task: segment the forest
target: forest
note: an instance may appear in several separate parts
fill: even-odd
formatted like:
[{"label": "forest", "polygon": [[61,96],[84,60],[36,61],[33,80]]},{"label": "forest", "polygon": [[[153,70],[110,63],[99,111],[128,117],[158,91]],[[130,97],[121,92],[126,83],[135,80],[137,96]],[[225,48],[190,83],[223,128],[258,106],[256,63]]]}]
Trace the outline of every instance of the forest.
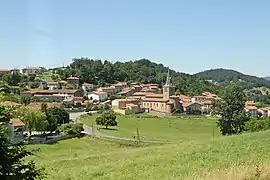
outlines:
[{"label": "forest", "polygon": [[[62,68],[58,68],[54,69],[57,74],[59,74],[62,79],[65,79],[70,76],[74,76],[79,77],[81,83],[86,82],[101,86],[105,86],[117,82],[127,82],[156,83],[162,86],[166,79],[168,68],[161,64],[154,63],[147,59],[142,59],[133,61],[121,62],[117,62],[113,63],[109,61],[105,60],[96,60],[85,58],[75,58],[69,66]],[[209,82],[198,78],[192,75],[187,74],[175,71],[171,69],[170,71],[173,83],[176,88],[176,92],[188,95],[198,95],[205,91],[209,91],[215,93],[219,93],[220,87]]]}]

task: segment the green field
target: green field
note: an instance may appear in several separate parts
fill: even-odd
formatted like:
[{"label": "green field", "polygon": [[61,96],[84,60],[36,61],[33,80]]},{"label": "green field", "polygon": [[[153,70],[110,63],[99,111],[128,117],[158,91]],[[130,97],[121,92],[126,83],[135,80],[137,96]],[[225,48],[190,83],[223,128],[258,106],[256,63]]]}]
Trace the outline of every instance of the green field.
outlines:
[{"label": "green field", "polygon": [[109,127],[112,129],[108,130],[104,129],[104,127],[95,125],[95,118],[100,115],[95,114],[91,116],[86,115],[81,118],[81,121],[86,124],[97,129],[101,132],[107,134],[121,137],[132,138],[137,135],[137,129],[138,127],[140,139],[147,140],[161,140],[166,141],[181,142],[189,140],[205,140],[210,139],[214,137],[221,136],[216,127],[216,118],[198,117],[155,117],[140,115],[137,116],[133,115],[128,116],[120,115],[117,118],[118,123],[118,127]]},{"label": "green field", "polygon": [[[123,137],[129,137],[136,133],[136,128],[140,128],[140,133],[145,139],[150,140],[162,139],[171,141],[173,143],[165,144],[135,144],[135,142],[109,141],[88,137],[77,139],[64,140],[52,145],[32,145],[28,148],[40,148],[41,150],[35,157],[31,157],[39,167],[45,167],[49,179],[112,179],[146,179],[150,180],[165,179],[228,179],[244,179],[248,176],[254,176],[257,172],[262,178],[269,179],[270,172],[269,168],[270,152],[270,131],[226,137],[220,136],[216,129],[213,137],[213,128],[215,125],[215,119],[203,118],[196,119],[192,118],[137,118],[134,116],[118,116],[119,127],[117,131],[99,129],[104,133],[117,135]],[[96,116],[82,118],[82,121],[91,125]],[[256,169],[256,164],[260,167]]]}]

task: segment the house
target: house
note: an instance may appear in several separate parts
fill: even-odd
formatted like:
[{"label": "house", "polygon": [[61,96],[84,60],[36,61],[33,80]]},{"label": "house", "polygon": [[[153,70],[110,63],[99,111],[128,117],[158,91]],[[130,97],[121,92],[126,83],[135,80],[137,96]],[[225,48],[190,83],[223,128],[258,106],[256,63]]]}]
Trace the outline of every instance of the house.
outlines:
[{"label": "house", "polygon": [[2,80],[3,73],[4,75],[6,73],[7,75],[10,71],[7,69],[0,69],[0,80]]},{"label": "house", "polygon": [[69,84],[77,87],[78,85],[79,87],[79,79],[80,78],[76,77],[70,76],[72,77],[69,77],[65,80],[67,80],[67,84]]},{"label": "house", "polygon": [[131,88],[124,88],[123,91],[119,92],[118,95],[125,96],[125,97],[129,97],[133,95],[135,93],[135,89]]},{"label": "house", "polygon": [[270,107],[265,107],[258,109],[258,113],[259,112],[263,115],[261,116],[268,117],[270,116]]},{"label": "house", "polygon": [[192,102],[192,101],[191,97],[184,95],[179,95],[179,98],[181,102]]},{"label": "house", "polygon": [[132,114],[142,112],[144,111],[140,108],[140,100],[136,99],[131,99],[127,98],[125,99],[116,99],[112,101],[112,109],[117,113],[126,114],[124,115],[128,114]]},{"label": "house", "polygon": [[113,84],[115,85],[110,86],[114,88],[115,92],[121,92],[123,89],[124,88],[122,84]]},{"label": "house", "polygon": [[56,89],[61,89],[61,86],[59,82],[46,82],[46,86],[51,90]]},{"label": "house", "polygon": [[21,97],[36,97],[36,98],[52,100],[61,101],[65,99],[68,99],[74,97],[83,97],[83,93],[79,90],[72,90],[59,89],[55,90],[35,90],[25,91],[20,93]]},{"label": "house", "polygon": [[27,68],[23,68],[22,71],[23,74],[28,74],[26,75],[33,74],[39,74],[41,70],[41,68],[37,67],[25,67]]},{"label": "house", "polygon": [[250,114],[251,116],[256,117],[257,116],[257,112],[258,108],[256,106],[246,105],[245,104],[245,108],[244,108],[246,112]]},{"label": "house", "polygon": [[99,92],[104,92],[108,94],[112,94],[116,92],[115,87],[109,86],[111,87],[101,87],[96,90]]},{"label": "house", "polygon": [[170,79],[171,79],[169,75],[169,70],[168,72],[166,82],[166,83],[163,87],[163,93],[161,94],[156,94],[146,95],[142,100],[142,107],[146,109],[146,111],[151,112],[151,111],[161,113],[167,114],[171,114],[172,113],[174,109],[180,109],[181,107],[180,101],[178,96],[175,96],[175,88],[172,84]]},{"label": "house", "polygon": [[12,118],[14,119],[10,119],[8,126],[8,134],[10,138],[12,144],[17,144],[23,142],[24,138],[23,132],[24,134],[24,127],[25,125],[20,119],[16,118]]},{"label": "house", "polygon": [[142,87],[139,85],[134,85],[133,88],[134,88],[136,92],[138,92],[142,90]]},{"label": "house", "polygon": [[199,103],[195,102],[184,102],[183,105],[183,110],[188,114],[201,114],[202,107],[203,105]]},{"label": "house", "polygon": [[[39,102],[31,102],[30,104],[26,105],[26,107],[36,109],[40,109],[38,110],[42,109],[42,107],[43,103]],[[48,102],[46,103],[45,103],[47,108],[51,108],[56,107],[60,108],[62,105],[62,103],[52,102]]]},{"label": "house", "polygon": [[88,95],[88,99],[96,101],[104,102],[103,101],[107,100],[108,96],[109,95],[105,92],[100,92],[96,91],[94,92],[93,92]]},{"label": "house", "polygon": [[83,92],[84,90],[86,92],[87,90],[87,92],[91,91],[94,87],[94,85],[89,83],[84,82],[82,85]]}]

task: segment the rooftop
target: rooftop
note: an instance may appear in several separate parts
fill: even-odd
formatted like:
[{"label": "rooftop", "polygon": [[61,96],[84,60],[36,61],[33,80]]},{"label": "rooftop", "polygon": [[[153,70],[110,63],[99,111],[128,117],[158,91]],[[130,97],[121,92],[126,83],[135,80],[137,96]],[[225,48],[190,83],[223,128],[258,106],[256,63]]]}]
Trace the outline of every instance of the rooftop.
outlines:
[{"label": "rooftop", "polygon": [[15,127],[24,126],[25,124],[20,120],[22,119],[17,118],[14,118],[10,119],[9,123],[10,123]]}]

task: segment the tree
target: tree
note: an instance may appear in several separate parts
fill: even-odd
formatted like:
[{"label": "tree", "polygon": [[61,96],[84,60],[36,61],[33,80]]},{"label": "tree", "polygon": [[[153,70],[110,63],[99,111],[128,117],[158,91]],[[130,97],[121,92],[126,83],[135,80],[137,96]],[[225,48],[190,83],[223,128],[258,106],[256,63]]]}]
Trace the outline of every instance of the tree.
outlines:
[{"label": "tree", "polygon": [[0,179],[6,180],[11,179],[24,179],[33,180],[39,178],[43,178],[45,174],[43,173],[43,169],[37,169],[34,162],[30,161],[26,162],[25,157],[33,155],[33,152],[27,150],[25,146],[23,144],[13,145],[10,142],[7,133],[7,123],[9,122],[10,112],[6,111],[6,109],[2,106],[0,106],[0,161]]},{"label": "tree", "polygon": [[48,108],[46,112],[47,117],[49,117],[55,119],[57,123],[57,124],[61,125],[59,124],[69,123],[69,118],[70,120],[69,114],[65,109],[57,107],[51,107],[53,108]]},{"label": "tree", "polygon": [[9,77],[7,73],[3,73],[2,77],[2,81],[7,84],[8,84],[9,80]]},{"label": "tree", "polygon": [[239,84],[235,83],[230,83],[225,89],[223,95],[221,96],[223,100],[218,100],[214,101],[213,108],[213,113],[216,114],[221,115],[221,117],[218,121],[217,125],[220,129],[221,133],[224,135],[238,134],[244,131],[245,122],[249,121],[249,117],[246,113],[244,109],[245,103],[245,98],[246,100],[245,94],[243,91],[243,89]]},{"label": "tree", "polygon": [[22,120],[25,124],[25,129],[29,131],[30,135],[31,135],[34,130],[42,132],[42,131],[46,131],[48,123],[46,119],[46,114],[41,111],[37,109],[22,107],[17,112],[17,114]]},{"label": "tree", "polygon": [[108,126],[117,126],[116,115],[113,111],[109,111],[111,112],[106,112],[104,113],[100,116],[96,118],[96,123],[97,125],[101,125],[106,127],[107,130],[108,128]]}]

